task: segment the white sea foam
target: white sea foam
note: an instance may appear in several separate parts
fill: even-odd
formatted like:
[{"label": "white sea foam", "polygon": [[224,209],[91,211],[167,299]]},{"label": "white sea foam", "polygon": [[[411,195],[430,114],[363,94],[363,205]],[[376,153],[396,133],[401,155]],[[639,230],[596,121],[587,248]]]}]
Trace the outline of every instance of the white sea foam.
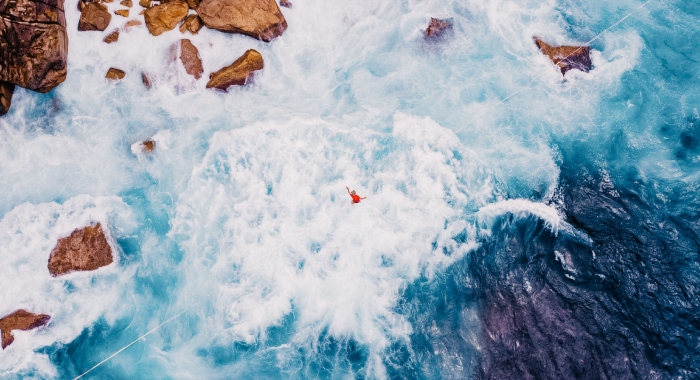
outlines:
[{"label": "white sea foam", "polygon": [[[38,348],[57,343],[69,343],[102,316],[112,323],[116,313],[112,313],[121,295],[120,284],[128,283],[131,270],[120,265],[120,250],[114,238],[131,233],[136,226],[128,206],[117,197],[101,197],[77,196],[62,204],[48,203],[34,205],[26,203],[16,207],[5,215],[0,222],[0,290],[0,316],[4,316],[22,308],[37,314],[47,314],[51,316],[48,326],[28,331],[14,331],[15,341],[8,347],[0,352],[0,372],[5,376],[32,373],[41,377],[55,376],[56,372],[45,354],[35,352]],[[50,275],[47,267],[49,256],[58,239],[69,235],[75,229],[96,222],[102,223],[115,257],[115,262],[98,270],[87,272],[75,272],[55,278]]]}]

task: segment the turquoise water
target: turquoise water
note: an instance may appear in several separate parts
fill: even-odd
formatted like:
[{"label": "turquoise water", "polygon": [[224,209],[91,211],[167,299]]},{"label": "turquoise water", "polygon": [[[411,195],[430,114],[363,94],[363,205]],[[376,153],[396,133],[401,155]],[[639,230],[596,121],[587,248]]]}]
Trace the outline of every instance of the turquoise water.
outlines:
[{"label": "turquoise water", "polygon": [[[85,376],[93,379],[286,378],[692,378],[700,365],[698,351],[700,268],[698,260],[700,101],[700,5],[694,1],[652,2],[592,43],[592,71],[569,71],[565,79],[531,41],[534,34],[553,44],[583,44],[642,4],[638,1],[371,1],[333,2],[296,0],[292,9],[282,8],[290,28],[271,43],[205,29],[190,38],[202,57],[205,74],[230,63],[251,47],[261,52],[266,65],[251,84],[225,93],[208,90],[167,59],[170,46],[183,36],[176,31],[152,38],[143,26],[121,34],[118,44],[103,44],[102,37],[127,20],[115,17],[106,32],[76,32],[79,15],[73,2],[65,4],[70,43],[68,80],[44,96],[17,88],[11,112],[0,119],[0,261],[0,315],[22,307],[53,316],[47,328],[15,333],[15,343],[0,353],[0,378],[73,378],[197,301],[193,308]],[[117,253],[116,263],[97,271],[52,278],[46,269],[47,258],[57,239],[90,222],[102,222]],[[422,34],[431,17],[450,19],[455,27],[443,41],[426,43]],[[520,345],[556,358],[539,373]],[[127,77],[116,85],[103,79],[110,66],[126,70]],[[156,141],[156,152],[147,155],[138,146],[147,137]],[[140,81],[142,71],[153,74],[155,87],[148,91]],[[351,206],[346,185],[368,199]],[[582,330],[572,344],[563,344],[558,334]],[[580,358],[586,371],[565,362]],[[534,305],[530,315],[513,305]],[[541,294],[558,294],[556,303]]]}]

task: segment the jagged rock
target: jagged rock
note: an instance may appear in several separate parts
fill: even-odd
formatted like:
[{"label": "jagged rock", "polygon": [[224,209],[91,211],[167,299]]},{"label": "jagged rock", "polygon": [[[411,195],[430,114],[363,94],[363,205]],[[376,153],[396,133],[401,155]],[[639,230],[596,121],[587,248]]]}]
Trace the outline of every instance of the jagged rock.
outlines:
[{"label": "jagged rock", "polygon": [[431,18],[429,25],[425,32],[425,38],[438,38],[442,36],[452,27],[451,23],[447,21],[434,18]]},{"label": "jagged rock", "polygon": [[280,6],[287,7],[285,8],[290,8],[292,7],[292,3],[287,0],[280,0]]},{"label": "jagged rock", "polygon": [[68,50],[68,39],[65,27],[66,23],[62,0],[55,0],[44,2],[25,0],[0,0],[0,81],[11,83],[30,90],[45,93],[50,91],[64,81],[66,77],[66,62]]},{"label": "jagged rock", "polygon": [[180,59],[187,73],[193,76],[197,79],[200,79],[203,72],[202,61],[198,53],[198,49],[193,45],[189,39],[182,39],[171,47],[171,59],[173,60]]},{"label": "jagged rock", "polygon": [[120,5],[130,8],[134,5],[133,4],[132,0],[124,0],[120,2]]},{"label": "jagged rock", "polygon": [[194,10],[196,10],[199,5],[200,5],[201,1],[202,0],[187,0],[187,2],[190,8]]},{"label": "jagged rock", "polygon": [[125,76],[125,72],[119,69],[114,68],[110,68],[107,73],[105,78],[111,81],[118,81],[124,78]]},{"label": "jagged rock", "polygon": [[139,3],[139,5],[145,8],[150,8],[151,6],[151,0],[140,0]]},{"label": "jagged rock", "polygon": [[185,31],[190,31],[191,34],[197,34],[198,32],[203,26],[199,17],[194,14],[190,14],[192,15],[188,15],[184,22],[181,24],[179,29],[181,33],[185,33]]},{"label": "jagged rock", "polygon": [[537,46],[543,54],[547,55],[554,64],[560,67],[563,76],[566,72],[573,69],[577,69],[586,72],[590,71],[592,64],[590,56],[590,46],[562,46],[556,47],[549,45],[537,37],[533,37],[534,40]]},{"label": "jagged rock", "polygon": [[4,349],[14,341],[14,337],[12,333],[13,330],[22,330],[24,331],[33,329],[47,324],[50,319],[50,315],[41,314],[39,315],[28,312],[25,310],[21,309],[0,319],[0,329],[2,332],[2,348]]},{"label": "jagged rock", "polygon": [[97,224],[74,230],[70,236],[60,239],[58,243],[51,253],[48,264],[48,268],[52,276],[55,277],[75,271],[91,271],[110,264],[113,262],[112,252],[99,222]]},{"label": "jagged rock", "polygon": [[148,152],[152,152],[155,148],[155,141],[149,139],[143,142],[142,141],[143,148],[144,146],[144,151]]},{"label": "jagged rock", "polygon": [[103,41],[108,44],[110,44],[118,41],[120,31],[117,29],[115,30],[105,37]]},{"label": "jagged rock", "polygon": [[14,84],[6,82],[0,82],[0,116],[4,115],[8,112],[11,105],[12,96],[15,88]]},{"label": "jagged rock", "polygon": [[189,7],[186,2],[179,0],[169,2],[152,7],[145,10],[144,14],[146,25],[152,35],[157,36],[167,31],[174,29],[187,15],[189,11]]},{"label": "jagged rock", "polygon": [[152,88],[152,84],[150,79],[148,75],[146,73],[142,73],[142,81],[144,85],[147,89],[151,89]]},{"label": "jagged rock", "polygon": [[196,10],[205,25],[209,28],[232,33],[241,33],[268,42],[282,34],[287,29],[287,23],[275,0],[203,0]]},{"label": "jagged rock", "polygon": [[[115,0],[102,0],[102,2],[107,3],[111,3]],[[97,2],[99,2],[98,0]]]},{"label": "jagged rock", "polygon": [[263,59],[260,53],[255,50],[251,49],[247,51],[231,65],[223,68],[214,73],[210,74],[210,79],[206,87],[209,88],[215,88],[223,90],[227,90],[230,86],[235,85],[241,86],[246,84],[247,80],[253,75],[254,71],[261,70],[264,66]]},{"label": "jagged rock", "polygon": [[138,26],[142,24],[139,20],[130,20],[125,24],[124,29],[126,31],[130,30],[133,27]]},{"label": "jagged rock", "polygon": [[112,17],[106,6],[100,3],[89,2],[82,8],[78,28],[79,31],[104,31],[110,23]]},{"label": "jagged rock", "polygon": [[129,17],[129,10],[116,10],[114,13],[123,17]]}]

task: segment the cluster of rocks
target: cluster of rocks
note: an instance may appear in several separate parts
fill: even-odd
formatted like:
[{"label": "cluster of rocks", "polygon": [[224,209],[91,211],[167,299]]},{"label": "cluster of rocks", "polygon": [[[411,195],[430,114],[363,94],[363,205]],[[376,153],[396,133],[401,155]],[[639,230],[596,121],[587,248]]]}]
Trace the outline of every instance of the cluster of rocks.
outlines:
[{"label": "cluster of rocks", "polygon": [[[59,239],[56,246],[49,255],[48,266],[49,273],[55,278],[75,271],[92,271],[112,263],[113,259],[112,251],[101,225],[97,223],[73,231],[70,236]],[[2,348],[4,349],[14,341],[12,330],[30,330],[47,324],[50,319],[50,315],[42,314],[35,314],[22,309],[20,309],[0,319],[0,330],[2,334]]]},{"label": "cluster of rocks", "polygon": [[[176,0],[165,1],[141,0],[138,4],[144,8],[142,12],[147,29],[154,37],[175,29],[178,25],[181,33],[197,34],[203,26],[225,32],[244,34],[268,42],[281,35],[287,28],[286,20],[274,0]],[[247,51],[230,65],[210,74],[207,87],[225,90],[234,85],[245,85],[254,72],[263,68],[263,59],[260,53],[252,49]],[[112,16],[103,2],[112,0],[81,0],[79,4],[81,14],[79,30],[84,31],[94,30],[103,31],[108,27]],[[179,59],[185,68],[186,72],[199,80],[203,73],[202,61],[197,48],[190,39],[181,39],[171,49],[171,61]],[[115,81],[123,79],[127,73],[117,68],[110,68],[105,78]],[[118,42],[120,30],[116,29],[105,37],[104,43]],[[142,79],[145,86],[151,88],[152,80],[147,73],[142,73]],[[140,20],[130,20],[123,29],[141,25]],[[128,7],[132,6],[131,0],[124,0],[120,4]],[[292,7],[288,1],[282,1],[281,6]],[[116,13],[128,18],[128,9],[126,12]]]}]

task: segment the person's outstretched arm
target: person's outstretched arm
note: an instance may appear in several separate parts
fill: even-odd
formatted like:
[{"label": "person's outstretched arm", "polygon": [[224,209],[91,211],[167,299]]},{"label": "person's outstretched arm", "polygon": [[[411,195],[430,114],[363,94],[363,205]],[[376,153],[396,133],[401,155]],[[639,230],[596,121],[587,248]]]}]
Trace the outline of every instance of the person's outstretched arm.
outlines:
[{"label": "person's outstretched arm", "polygon": [[350,192],[348,187],[346,185],[346,188],[348,192],[348,194],[352,195]]},{"label": "person's outstretched arm", "polygon": [[363,198],[359,198],[362,199],[366,199],[368,197],[361,197]]}]

